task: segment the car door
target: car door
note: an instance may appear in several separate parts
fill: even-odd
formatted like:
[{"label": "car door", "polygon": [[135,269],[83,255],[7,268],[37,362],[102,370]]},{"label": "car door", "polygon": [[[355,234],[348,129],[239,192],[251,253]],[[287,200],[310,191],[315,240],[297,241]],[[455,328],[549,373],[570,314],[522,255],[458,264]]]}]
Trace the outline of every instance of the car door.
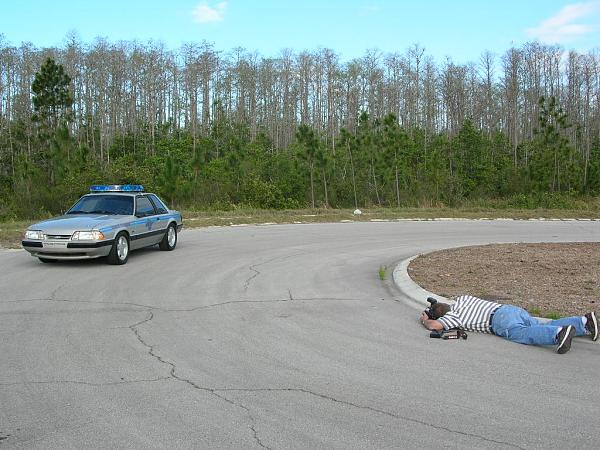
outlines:
[{"label": "car door", "polygon": [[155,244],[161,232],[157,227],[159,221],[154,206],[150,200],[146,195],[138,195],[136,198],[136,204],[135,213],[136,219],[133,225],[133,232],[131,236],[131,245],[132,249],[139,248]]},{"label": "car door", "polygon": [[[156,226],[157,229],[166,232],[168,226],[172,218],[167,208],[163,202],[154,194],[148,194],[149,199],[150,199],[154,206],[157,214],[158,219],[158,223]],[[163,238],[164,234],[160,234],[157,240],[157,244]]]}]

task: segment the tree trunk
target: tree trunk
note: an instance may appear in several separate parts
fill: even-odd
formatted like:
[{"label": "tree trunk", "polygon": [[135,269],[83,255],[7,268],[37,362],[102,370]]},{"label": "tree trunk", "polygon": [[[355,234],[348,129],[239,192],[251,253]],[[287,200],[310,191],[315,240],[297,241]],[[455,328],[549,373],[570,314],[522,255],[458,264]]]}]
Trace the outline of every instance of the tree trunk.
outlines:
[{"label": "tree trunk", "polygon": [[315,209],[315,201],[314,190],[313,171],[313,164],[311,164],[310,167],[310,178],[311,192],[311,196],[312,208]]},{"label": "tree trunk", "polygon": [[323,171],[323,180],[324,188],[325,202],[325,206],[326,208],[329,207],[328,197],[328,193],[327,180],[325,171]]}]

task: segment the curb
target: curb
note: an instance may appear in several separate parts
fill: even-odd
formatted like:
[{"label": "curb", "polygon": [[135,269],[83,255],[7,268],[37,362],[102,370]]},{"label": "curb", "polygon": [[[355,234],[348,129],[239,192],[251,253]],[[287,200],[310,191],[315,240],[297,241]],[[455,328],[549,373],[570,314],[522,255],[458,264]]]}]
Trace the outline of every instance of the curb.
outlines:
[{"label": "curb", "polygon": [[421,311],[429,306],[427,302],[427,297],[432,297],[440,301],[448,303],[452,303],[448,298],[429,292],[413,281],[408,274],[408,267],[411,261],[422,255],[418,254],[404,260],[397,264],[393,272],[393,279],[396,286],[400,291],[408,300],[409,305]]},{"label": "curb", "polygon": [[[423,288],[412,280],[408,273],[408,267],[411,261],[422,255],[423,254],[417,254],[398,263],[393,272],[393,279],[396,286],[401,293],[409,300],[404,302],[415,309],[421,311],[430,306],[427,302],[427,297],[433,297],[439,301],[451,304],[455,302],[454,301],[445,297],[432,293]],[[534,316],[535,318],[544,322],[549,322],[551,319]]]}]

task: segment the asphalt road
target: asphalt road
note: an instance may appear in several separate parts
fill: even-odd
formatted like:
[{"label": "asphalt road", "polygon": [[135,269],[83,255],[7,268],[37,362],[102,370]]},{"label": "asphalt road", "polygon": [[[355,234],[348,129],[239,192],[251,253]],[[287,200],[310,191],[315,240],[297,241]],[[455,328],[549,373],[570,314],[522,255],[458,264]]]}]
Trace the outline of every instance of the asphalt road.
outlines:
[{"label": "asphalt road", "polygon": [[[490,335],[470,334],[468,341],[431,340],[417,321],[419,311],[407,303],[390,279],[394,264],[417,253],[454,246],[495,242],[600,241],[600,222],[452,221],[442,222],[355,223],[234,227],[184,230],[174,253],[150,249],[132,253],[127,266],[109,266],[99,261],[43,264],[21,251],[0,251],[0,449],[171,448],[309,449],[426,448],[597,448],[600,441],[600,345],[578,337],[569,353],[557,356],[551,348],[521,346]],[[378,269],[383,264],[389,267],[387,281],[379,280]]]}]

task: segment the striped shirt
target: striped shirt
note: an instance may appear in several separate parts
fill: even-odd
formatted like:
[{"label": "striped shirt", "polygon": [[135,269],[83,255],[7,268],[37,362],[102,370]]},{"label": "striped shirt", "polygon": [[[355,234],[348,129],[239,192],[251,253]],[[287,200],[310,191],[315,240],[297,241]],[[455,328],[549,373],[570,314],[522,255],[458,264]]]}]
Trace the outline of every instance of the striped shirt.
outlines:
[{"label": "striped shirt", "polygon": [[454,304],[450,306],[450,311],[443,316],[437,319],[443,325],[446,330],[453,328],[459,328],[468,331],[491,333],[490,322],[491,315],[502,305],[498,303],[492,302],[468,295],[464,295],[457,298]]}]

